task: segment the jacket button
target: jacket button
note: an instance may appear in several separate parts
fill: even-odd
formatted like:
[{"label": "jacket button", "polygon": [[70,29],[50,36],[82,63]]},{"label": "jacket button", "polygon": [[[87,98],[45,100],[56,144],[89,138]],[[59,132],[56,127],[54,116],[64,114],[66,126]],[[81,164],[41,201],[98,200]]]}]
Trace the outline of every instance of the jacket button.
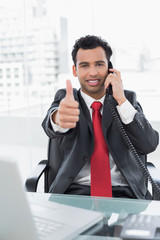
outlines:
[{"label": "jacket button", "polygon": [[85,161],[89,161],[90,158],[88,157],[84,157]]},{"label": "jacket button", "polygon": [[71,176],[70,175],[69,180],[73,181],[74,179],[75,178]]}]

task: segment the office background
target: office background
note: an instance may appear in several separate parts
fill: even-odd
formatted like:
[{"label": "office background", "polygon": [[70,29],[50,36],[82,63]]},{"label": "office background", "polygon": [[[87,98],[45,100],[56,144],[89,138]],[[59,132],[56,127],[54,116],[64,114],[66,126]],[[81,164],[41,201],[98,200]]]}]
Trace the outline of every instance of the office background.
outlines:
[{"label": "office background", "polygon": [[[72,47],[76,39],[84,35],[93,34],[100,36],[108,41],[113,50],[112,62],[115,68],[119,69],[121,72],[125,88],[136,91],[138,99],[141,104],[148,119],[160,133],[160,113],[158,105],[160,101],[160,82],[159,78],[160,74],[160,36],[158,30],[160,19],[159,11],[160,7],[160,0],[111,0],[16,0],[12,1],[8,0],[0,0],[0,114],[0,155],[14,159],[18,162],[23,181],[27,177],[29,173],[41,159],[45,159],[47,155],[47,146],[48,140],[41,127],[41,123],[53,99],[55,91],[61,87],[65,87],[65,80],[70,78],[74,87],[79,87],[78,80],[73,78],[71,70],[72,66],[71,53]],[[148,156],[160,170],[160,146],[156,151]]]}]

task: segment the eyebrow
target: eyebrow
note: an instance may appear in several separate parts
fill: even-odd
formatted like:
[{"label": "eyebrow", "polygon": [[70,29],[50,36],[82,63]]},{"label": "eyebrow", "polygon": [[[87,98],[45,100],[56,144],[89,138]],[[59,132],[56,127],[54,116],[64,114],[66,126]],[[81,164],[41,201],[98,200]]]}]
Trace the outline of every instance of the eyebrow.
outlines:
[{"label": "eyebrow", "polygon": [[[97,63],[103,63],[104,65],[105,61],[101,60],[94,62]],[[88,64],[90,63],[88,62],[80,62],[79,65]]]},{"label": "eyebrow", "polygon": [[101,60],[97,61],[95,62],[97,63],[105,63],[105,61]]}]

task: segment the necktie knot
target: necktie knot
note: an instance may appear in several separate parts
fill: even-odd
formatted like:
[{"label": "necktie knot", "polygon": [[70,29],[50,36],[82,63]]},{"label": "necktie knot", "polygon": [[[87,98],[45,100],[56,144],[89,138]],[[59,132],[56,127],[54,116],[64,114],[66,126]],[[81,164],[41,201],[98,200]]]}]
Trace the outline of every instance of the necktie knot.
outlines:
[{"label": "necktie knot", "polygon": [[101,106],[102,108],[102,103],[97,101],[94,101],[91,106],[91,108],[95,111],[96,110],[100,111]]}]

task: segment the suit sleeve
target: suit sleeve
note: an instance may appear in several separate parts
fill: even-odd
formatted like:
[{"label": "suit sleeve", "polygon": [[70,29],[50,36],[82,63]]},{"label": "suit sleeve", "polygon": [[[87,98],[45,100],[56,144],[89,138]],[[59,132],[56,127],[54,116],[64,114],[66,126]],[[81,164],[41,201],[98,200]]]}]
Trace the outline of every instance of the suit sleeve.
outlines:
[{"label": "suit sleeve", "polygon": [[130,92],[127,94],[126,92],[126,96],[133,106],[137,111],[132,122],[128,124],[123,124],[124,127],[132,143],[137,150],[140,154],[147,154],[153,152],[157,147],[159,143],[159,135],[157,131],[153,129],[151,125],[144,115],[142,108],[138,102],[137,103],[136,95],[134,92]]}]

